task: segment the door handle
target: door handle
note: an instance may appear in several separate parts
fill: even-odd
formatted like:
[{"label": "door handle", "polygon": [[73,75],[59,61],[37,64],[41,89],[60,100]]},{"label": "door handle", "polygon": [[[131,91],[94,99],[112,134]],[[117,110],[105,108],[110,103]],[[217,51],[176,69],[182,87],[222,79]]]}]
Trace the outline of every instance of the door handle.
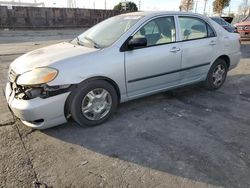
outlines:
[{"label": "door handle", "polygon": [[179,52],[181,49],[177,47],[173,47],[170,51],[170,52],[175,53]]},{"label": "door handle", "polygon": [[213,46],[216,45],[216,42],[212,40],[213,41],[210,41],[209,45]]}]

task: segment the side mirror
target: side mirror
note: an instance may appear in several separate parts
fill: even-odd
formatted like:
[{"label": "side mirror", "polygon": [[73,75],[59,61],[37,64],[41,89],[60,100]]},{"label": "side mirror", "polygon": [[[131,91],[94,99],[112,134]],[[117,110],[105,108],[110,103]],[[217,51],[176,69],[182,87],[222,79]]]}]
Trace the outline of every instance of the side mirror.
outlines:
[{"label": "side mirror", "polygon": [[147,39],[144,37],[140,37],[142,38],[132,38],[132,39],[128,41],[127,45],[129,49],[131,49],[145,47],[147,46]]}]

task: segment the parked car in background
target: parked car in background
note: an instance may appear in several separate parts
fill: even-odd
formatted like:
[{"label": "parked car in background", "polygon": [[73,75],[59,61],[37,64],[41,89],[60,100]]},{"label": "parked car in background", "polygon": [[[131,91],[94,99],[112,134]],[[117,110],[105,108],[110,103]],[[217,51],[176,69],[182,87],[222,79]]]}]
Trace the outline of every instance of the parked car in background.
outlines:
[{"label": "parked car in background", "polygon": [[9,67],[9,80],[6,86],[5,95],[11,111],[27,125],[34,128],[43,129],[65,123],[70,117],[80,125],[93,126],[103,123],[115,112],[119,103],[179,87],[200,82],[204,82],[207,89],[214,90],[222,86],[227,76],[227,72],[237,66],[241,56],[239,38],[238,34],[228,32],[209,18],[199,14],[179,12],[138,12],[115,16],[104,21],[91,28],[73,40],[39,49],[28,53],[16,59]]},{"label": "parked car in background", "polygon": [[235,24],[235,25],[239,34],[240,34],[241,38],[250,38],[250,16],[245,19],[243,20],[245,21]]},{"label": "parked car in background", "polygon": [[226,19],[227,21],[226,20],[225,22],[225,18],[219,17],[210,17],[210,18],[220,25],[226,30],[227,30],[227,31],[232,33],[237,32],[237,30],[234,26],[230,24],[232,21],[232,19]]}]

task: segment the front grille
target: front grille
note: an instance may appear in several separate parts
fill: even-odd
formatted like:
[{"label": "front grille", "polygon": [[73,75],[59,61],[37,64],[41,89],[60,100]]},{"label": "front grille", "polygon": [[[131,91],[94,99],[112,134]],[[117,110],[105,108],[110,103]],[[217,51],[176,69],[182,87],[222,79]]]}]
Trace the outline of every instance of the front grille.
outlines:
[{"label": "front grille", "polygon": [[15,82],[16,79],[18,75],[12,68],[9,72],[8,78],[10,82],[13,82],[11,83]]},{"label": "front grille", "polygon": [[238,30],[244,30],[244,28],[245,27],[242,26],[238,27]]},{"label": "front grille", "polygon": [[242,31],[245,30],[250,30],[250,26],[238,26],[237,29]]},{"label": "front grille", "polygon": [[250,26],[247,26],[243,29],[247,30],[250,30]]}]

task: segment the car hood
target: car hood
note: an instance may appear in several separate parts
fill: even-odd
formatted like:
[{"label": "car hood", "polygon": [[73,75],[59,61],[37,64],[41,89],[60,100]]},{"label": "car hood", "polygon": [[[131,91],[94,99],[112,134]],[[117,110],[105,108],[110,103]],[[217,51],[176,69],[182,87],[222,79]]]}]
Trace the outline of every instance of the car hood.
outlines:
[{"label": "car hood", "polygon": [[244,22],[236,23],[235,26],[243,26],[250,25],[250,21],[246,21]]},{"label": "car hood", "polygon": [[62,42],[64,43],[61,43],[42,48],[32,51],[21,56],[15,60],[14,60],[10,66],[10,68],[14,70],[17,74],[21,74],[37,67],[44,67],[46,66],[53,67],[53,64],[58,63],[62,61],[68,60],[71,58],[82,55],[90,53],[98,50],[98,49],[86,47],[84,46],[75,45],[67,42]]}]

